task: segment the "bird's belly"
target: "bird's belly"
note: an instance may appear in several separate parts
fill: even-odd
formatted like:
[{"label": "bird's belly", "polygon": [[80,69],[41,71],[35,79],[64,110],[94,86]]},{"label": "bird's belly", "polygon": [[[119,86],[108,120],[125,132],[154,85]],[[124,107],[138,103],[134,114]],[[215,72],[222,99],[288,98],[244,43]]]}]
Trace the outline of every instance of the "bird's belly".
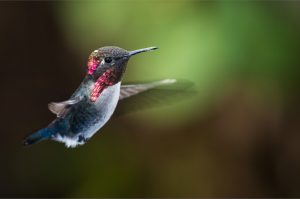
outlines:
[{"label": "bird's belly", "polygon": [[97,100],[93,104],[92,102],[87,105],[78,108],[77,112],[74,116],[73,121],[71,125],[71,130],[73,134],[78,135],[82,135],[86,138],[90,138],[109,120],[113,113],[115,109],[119,99],[120,89],[120,83],[116,84],[116,85],[109,87],[103,91]]}]

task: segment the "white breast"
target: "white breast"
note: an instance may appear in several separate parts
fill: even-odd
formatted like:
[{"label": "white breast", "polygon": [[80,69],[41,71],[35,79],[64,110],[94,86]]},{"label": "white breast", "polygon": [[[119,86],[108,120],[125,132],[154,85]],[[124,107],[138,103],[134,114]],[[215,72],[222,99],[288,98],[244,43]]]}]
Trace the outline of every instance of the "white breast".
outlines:
[{"label": "white breast", "polygon": [[117,105],[119,99],[121,82],[118,83],[105,89],[98,98],[95,103],[99,112],[99,118],[97,118],[97,122],[85,135],[86,138],[90,138],[92,136],[109,120],[113,113]]}]

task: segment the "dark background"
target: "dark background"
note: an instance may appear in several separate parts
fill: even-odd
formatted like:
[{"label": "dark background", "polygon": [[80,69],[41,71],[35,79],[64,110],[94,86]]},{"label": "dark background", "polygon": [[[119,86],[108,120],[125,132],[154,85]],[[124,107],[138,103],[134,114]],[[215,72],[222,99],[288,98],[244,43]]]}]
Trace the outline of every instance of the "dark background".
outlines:
[{"label": "dark background", "polygon": [[[0,154],[2,158],[0,166],[0,197],[209,197],[300,197],[300,149],[299,64],[300,6],[298,2],[260,1],[249,2],[155,1],[133,1],[8,2],[0,2],[0,40],[1,122]],[[169,106],[139,112],[111,119],[109,123],[85,145],[74,149],[66,149],[63,144],[47,141],[28,148],[22,146],[22,138],[48,124],[55,117],[46,109],[49,101],[63,101],[69,97],[84,77],[87,57],[94,49],[108,45],[116,45],[130,50],[151,46],[159,46],[161,50],[137,56],[129,62],[125,81],[145,80],[169,78],[183,78],[194,82],[198,95],[191,99]]]}]

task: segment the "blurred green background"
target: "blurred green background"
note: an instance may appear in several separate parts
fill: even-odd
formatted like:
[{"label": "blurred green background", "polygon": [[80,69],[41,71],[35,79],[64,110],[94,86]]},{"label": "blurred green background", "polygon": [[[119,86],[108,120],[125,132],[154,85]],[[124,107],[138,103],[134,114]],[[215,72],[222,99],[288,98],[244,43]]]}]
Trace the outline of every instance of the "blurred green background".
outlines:
[{"label": "blurred green background", "polygon": [[[300,112],[299,101],[300,3],[296,1],[285,2],[275,1],[216,1],[212,2],[179,0],[175,1],[100,0],[96,1],[35,2],[0,2],[0,12],[1,110],[1,125],[0,154],[2,158],[0,166],[0,197],[300,197]],[[47,102],[66,100],[80,83],[85,74],[87,57],[93,50],[106,45],[115,45],[130,50],[151,46],[158,46],[159,50],[137,56],[129,61],[124,81],[144,81],[167,78],[185,79],[194,82],[197,96],[171,105],[138,112],[111,119],[109,123],[84,146],[68,150],[63,144],[48,141],[28,148],[22,146],[22,138],[47,124],[55,117],[47,109]]]}]

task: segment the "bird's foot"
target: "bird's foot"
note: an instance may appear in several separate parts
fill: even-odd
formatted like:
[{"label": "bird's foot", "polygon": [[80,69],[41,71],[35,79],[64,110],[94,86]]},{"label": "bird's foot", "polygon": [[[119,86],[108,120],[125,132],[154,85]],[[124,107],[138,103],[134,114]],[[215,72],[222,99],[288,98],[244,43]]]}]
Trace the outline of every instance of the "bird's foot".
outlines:
[{"label": "bird's foot", "polygon": [[78,138],[78,142],[81,143],[86,143],[87,140],[83,135],[79,135]]}]

